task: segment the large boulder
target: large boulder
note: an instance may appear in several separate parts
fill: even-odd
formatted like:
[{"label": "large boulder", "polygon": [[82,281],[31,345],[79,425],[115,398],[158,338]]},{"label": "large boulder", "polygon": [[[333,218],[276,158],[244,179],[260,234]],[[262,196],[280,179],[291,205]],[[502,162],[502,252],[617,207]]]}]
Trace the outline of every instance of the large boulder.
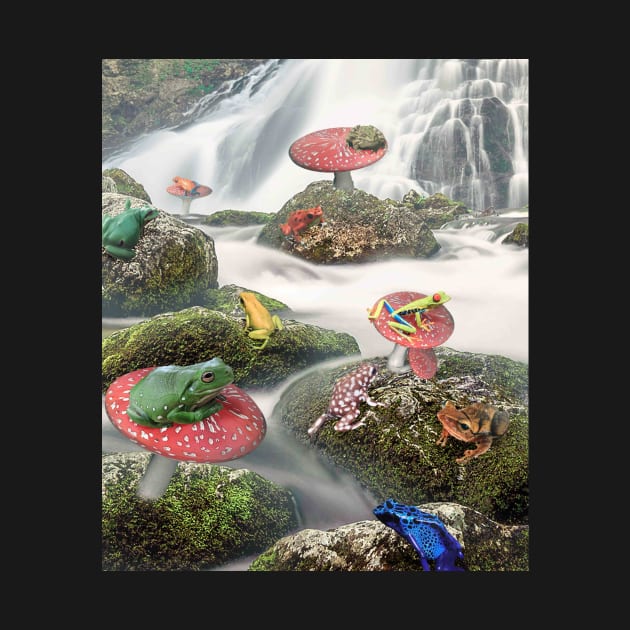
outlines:
[{"label": "large boulder", "polygon": [[[423,571],[419,556],[408,541],[389,527],[375,519],[352,523],[328,530],[304,529],[284,537],[278,541],[252,562],[248,571]],[[463,548],[464,559],[457,564],[466,571],[527,571],[529,567],[528,557],[529,529],[527,525],[503,525],[488,518],[476,510],[451,502],[425,503],[416,507],[424,511],[437,515]]]},{"label": "large boulder", "polygon": [[[334,420],[329,420],[312,437],[306,432],[311,424],[327,410],[334,382],[366,360],[348,362],[333,368],[314,370],[294,381],[285,389],[273,413],[299,441],[310,445],[335,464],[349,472],[380,502],[393,496],[397,501],[411,505],[439,501],[454,501],[472,508],[501,523],[522,524],[528,522],[529,500],[528,471],[528,430],[527,365],[498,356],[460,352],[441,346],[434,349],[439,361],[436,375],[430,380],[421,379],[411,371],[400,374],[388,372],[383,356],[368,360],[378,368],[378,374],[369,389],[370,398],[386,406],[370,407],[361,402],[360,409],[365,426],[346,432],[334,431]],[[508,413],[510,420],[508,432],[495,440],[487,452],[461,465],[456,462],[471,445],[450,437],[445,447],[436,445],[443,428],[436,415],[448,399],[459,409],[475,402],[486,403]]]},{"label": "large boulder", "polygon": [[359,354],[358,344],[352,336],[290,319],[281,320],[284,328],[273,332],[267,346],[262,350],[257,349],[261,342],[249,338],[245,329],[245,316],[238,317],[196,306],[176,312],[164,313],[112,333],[102,341],[102,393],[118,377],[139,368],[166,365],[189,365],[218,357],[233,368],[236,385],[245,388],[271,387],[297,372],[327,359],[350,356]]},{"label": "large boulder", "polygon": [[[135,248],[135,256],[130,260],[115,258],[102,249],[102,314],[109,317],[146,316],[166,311],[179,309],[202,303],[207,289],[217,288],[218,265],[213,239],[198,228],[190,225],[168,213],[159,210],[157,216],[144,225],[142,235]],[[115,216],[124,211],[129,200],[132,208],[150,206],[144,200],[118,193],[102,193],[102,215]]]},{"label": "large boulder", "polygon": [[[331,181],[318,181],[310,184],[284,204],[273,220],[268,222],[260,232],[257,242],[286,252],[294,256],[316,263],[353,263],[374,262],[396,257],[426,258],[436,253],[440,247],[433,234],[420,215],[408,204],[388,199],[382,200],[375,196],[356,188],[350,193],[334,187]],[[301,242],[297,243],[287,239],[279,226],[285,222],[293,211],[311,208],[321,206],[325,223],[321,225],[313,225],[300,234]]]},{"label": "large boulder", "polygon": [[137,496],[137,488],[151,457],[151,453],[121,453],[102,456],[102,570],[107,571],[196,571],[210,568],[238,558],[260,552],[297,527],[293,496],[288,490],[246,469],[234,469],[217,465],[180,462],[164,494],[154,502]]}]

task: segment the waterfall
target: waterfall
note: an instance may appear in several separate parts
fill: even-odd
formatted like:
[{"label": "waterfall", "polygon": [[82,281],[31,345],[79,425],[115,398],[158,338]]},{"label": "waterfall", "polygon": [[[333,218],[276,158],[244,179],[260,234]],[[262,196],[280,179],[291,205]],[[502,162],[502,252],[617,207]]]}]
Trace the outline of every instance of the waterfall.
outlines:
[{"label": "waterfall", "polygon": [[388,154],[377,163],[353,173],[355,186],[379,197],[399,200],[411,189],[424,196],[440,192],[477,212],[489,206],[520,208],[528,202],[528,59],[451,60],[447,59],[275,59],[263,63],[243,78],[227,83],[215,93],[205,96],[187,113],[185,125],[151,133],[104,161],[103,168],[119,167],[143,184],[156,206],[178,213],[180,202],[165,192],[175,174],[195,180],[214,189],[211,196],[195,201],[192,211],[203,215],[227,208],[274,212],[310,182],[333,177],[329,174],[303,170],[287,157],[291,143],[303,135],[325,127],[373,125],[382,130],[388,142]]}]

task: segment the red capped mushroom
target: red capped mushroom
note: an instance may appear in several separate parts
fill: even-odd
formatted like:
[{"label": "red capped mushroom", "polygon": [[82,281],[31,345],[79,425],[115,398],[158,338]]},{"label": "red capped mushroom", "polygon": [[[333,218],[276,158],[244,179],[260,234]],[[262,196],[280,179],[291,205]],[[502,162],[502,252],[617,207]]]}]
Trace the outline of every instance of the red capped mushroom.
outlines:
[{"label": "red capped mushroom", "polygon": [[[356,126],[354,127],[339,127],[320,130],[306,135],[293,142],[289,149],[289,156],[295,164],[309,170],[334,173],[333,186],[347,192],[353,192],[354,188],[351,171],[368,166],[381,159],[387,151],[387,142],[379,130],[371,126]],[[370,145],[379,148],[358,148],[370,144],[369,142],[352,141],[356,137],[361,137],[362,132],[379,139]]]},{"label": "red capped mushroom", "polygon": [[[388,358],[388,370],[395,372],[405,372],[409,367],[420,377],[426,379],[431,378],[437,370],[437,358],[431,349],[444,343],[452,334],[454,330],[454,322],[451,313],[441,304],[427,309],[422,312],[422,319],[426,324],[427,330],[417,326],[414,312],[397,315],[416,330],[412,335],[398,330],[389,324],[395,320],[388,308],[383,307],[377,317],[370,320],[381,335],[395,343],[394,347]],[[379,305],[386,301],[394,311],[400,309],[414,301],[428,297],[423,293],[408,291],[402,291],[389,294],[381,298],[369,309],[369,313],[375,313]],[[407,362],[407,354],[409,354],[409,366]]]},{"label": "red capped mushroom", "polygon": [[210,187],[199,184],[193,180],[188,179],[177,176],[173,178],[174,184],[166,188],[166,192],[182,199],[182,214],[189,214],[192,201],[209,195],[213,192]]},{"label": "red capped mushroom", "polygon": [[425,349],[421,348],[409,348],[407,354],[410,367],[417,376],[424,379],[430,379],[435,375],[438,365],[437,356],[432,348]]},{"label": "red capped mushroom", "polygon": [[128,407],[131,388],[156,367],[137,369],[119,377],[110,384],[105,396],[105,406],[109,419],[116,428],[131,441],[160,456],[155,463],[155,456],[150,465],[163,476],[168,476],[159,483],[163,485],[162,492],[151,491],[150,494],[160,496],[167,485],[179,461],[203,463],[217,463],[235,460],[250,453],[260,445],[266,433],[266,421],[263,413],[253,399],[235,384],[226,385],[221,391],[222,409],[199,422],[188,424],[173,423],[169,426],[155,428],[138,424],[129,418],[126,412]]}]

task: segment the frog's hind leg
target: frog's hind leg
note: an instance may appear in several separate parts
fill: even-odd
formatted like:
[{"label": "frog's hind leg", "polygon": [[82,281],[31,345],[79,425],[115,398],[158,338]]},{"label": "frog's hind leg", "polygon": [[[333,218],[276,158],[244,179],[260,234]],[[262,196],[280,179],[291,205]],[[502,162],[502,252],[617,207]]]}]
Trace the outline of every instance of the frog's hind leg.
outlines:
[{"label": "frog's hind leg", "polygon": [[323,413],[309,428],[307,432],[310,435],[314,435],[321,427],[326,421],[334,417],[327,412]]}]

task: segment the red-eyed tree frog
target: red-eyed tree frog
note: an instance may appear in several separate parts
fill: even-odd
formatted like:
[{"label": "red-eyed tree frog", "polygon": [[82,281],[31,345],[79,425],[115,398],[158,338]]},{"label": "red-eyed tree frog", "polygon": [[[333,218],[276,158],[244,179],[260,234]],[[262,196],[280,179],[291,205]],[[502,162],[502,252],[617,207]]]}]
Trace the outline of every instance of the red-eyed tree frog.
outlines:
[{"label": "red-eyed tree frog", "polygon": [[430,331],[433,327],[428,323],[423,321],[421,316],[423,312],[427,310],[443,304],[451,299],[445,292],[440,291],[420,299],[414,300],[395,310],[386,300],[381,300],[377,305],[373,312],[368,314],[368,319],[374,319],[378,318],[384,305],[395,321],[387,323],[392,328],[407,334],[415,334],[417,329],[402,318],[401,315],[415,314],[415,320],[418,327],[423,330]]}]

